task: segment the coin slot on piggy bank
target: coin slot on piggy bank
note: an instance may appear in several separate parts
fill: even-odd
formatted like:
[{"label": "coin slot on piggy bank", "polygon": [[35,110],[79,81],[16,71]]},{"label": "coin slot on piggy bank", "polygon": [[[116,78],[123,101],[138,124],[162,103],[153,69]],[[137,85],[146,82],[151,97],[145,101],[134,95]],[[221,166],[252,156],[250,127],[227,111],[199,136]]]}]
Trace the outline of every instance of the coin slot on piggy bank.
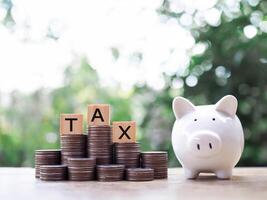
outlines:
[{"label": "coin slot on piggy bank", "polygon": [[61,114],[60,117],[60,133],[61,135],[66,134],[83,134],[83,115],[81,114]]},{"label": "coin slot on piggy bank", "polygon": [[119,122],[113,122],[113,142],[116,143],[131,143],[136,142],[136,122],[134,121],[123,121]]},{"label": "coin slot on piggy bank", "polygon": [[89,106],[88,104],[87,123],[90,126],[95,126],[110,125],[110,105],[106,104],[90,104]]}]

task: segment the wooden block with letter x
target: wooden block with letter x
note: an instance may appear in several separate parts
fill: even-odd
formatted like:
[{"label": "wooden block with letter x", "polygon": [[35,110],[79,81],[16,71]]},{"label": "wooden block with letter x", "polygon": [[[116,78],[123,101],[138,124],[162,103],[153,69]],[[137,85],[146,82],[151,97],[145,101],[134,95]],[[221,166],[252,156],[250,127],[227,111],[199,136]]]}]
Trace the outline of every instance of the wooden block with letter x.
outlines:
[{"label": "wooden block with letter x", "polygon": [[110,105],[108,104],[90,104],[88,105],[87,120],[87,124],[90,126],[106,125],[110,125]]},{"label": "wooden block with letter x", "polygon": [[132,143],[136,142],[136,122],[134,121],[122,121],[118,122],[113,122],[112,126],[113,132],[113,142],[116,143]]},{"label": "wooden block with letter x", "polygon": [[81,114],[61,114],[60,117],[60,133],[61,135],[66,134],[83,134],[83,115]]}]

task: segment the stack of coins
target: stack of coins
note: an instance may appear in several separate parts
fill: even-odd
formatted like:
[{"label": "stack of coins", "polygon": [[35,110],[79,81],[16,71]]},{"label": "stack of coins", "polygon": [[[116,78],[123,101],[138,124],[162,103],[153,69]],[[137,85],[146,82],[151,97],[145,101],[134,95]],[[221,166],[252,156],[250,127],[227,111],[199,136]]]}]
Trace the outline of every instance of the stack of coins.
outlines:
[{"label": "stack of coins", "polygon": [[119,181],[123,180],[124,176],[124,169],[125,169],[124,165],[97,165],[97,180],[102,181],[108,181],[106,182],[113,181]]},{"label": "stack of coins", "polygon": [[102,165],[106,165],[111,163],[112,153],[112,140],[111,135],[112,137],[112,131],[111,126],[107,125],[103,125],[99,126],[89,126],[88,129],[88,144],[87,142],[88,148],[88,157],[95,157],[96,159],[96,164]]},{"label": "stack of coins", "polygon": [[150,168],[130,168],[126,169],[126,180],[131,181],[150,181],[154,180],[154,170]]},{"label": "stack of coins", "polygon": [[38,178],[40,177],[40,166],[43,165],[59,165],[61,162],[61,150],[55,149],[46,149],[42,150],[36,150],[35,153],[35,177]]},{"label": "stack of coins", "polygon": [[126,168],[136,168],[140,167],[140,147],[139,143],[114,143],[114,161],[116,164],[120,164],[125,165]]},{"label": "stack of coins", "polygon": [[94,180],[95,178],[95,172],[96,162],[95,158],[68,158],[68,170],[69,180],[76,181],[87,181]]},{"label": "stack of coins", "polygon": [[80,134],[65,134],[67,135],[62,135],[60,136],[61,140],[62,159],[62,163],[64,164],[68,164],[68,159],[69,157],[74,158],[81,158],[86,157],[86,135]]},{"label": "stack of coins", "polygon": [[141,159],[142,167],[146,168],[150,168],[154,169],[154,178],[157,179],[162,179],[167,178],[168,160],[167,152],[161,151],[151,151],[149,152],[142,152],[141,155]]},{"label": "stack of coins", "polygon": [[67,166],[65,165],[41,165],[40,168],[40,179],[44,181],[54,181],[67,180]]}]

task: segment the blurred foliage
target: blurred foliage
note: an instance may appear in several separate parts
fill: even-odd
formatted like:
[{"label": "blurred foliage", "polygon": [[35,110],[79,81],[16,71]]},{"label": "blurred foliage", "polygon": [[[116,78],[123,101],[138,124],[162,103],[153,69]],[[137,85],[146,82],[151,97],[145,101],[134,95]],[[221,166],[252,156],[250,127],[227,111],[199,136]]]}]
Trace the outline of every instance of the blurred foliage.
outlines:
[{"label": "blurred foliage", "polygon": [[[215,6],[221,13],[220,22],[214,26],[204,22],[199,23],[195,20],[187,29],[191,32],[195,39],[197,45],[201,44],[205,46],[205,51],[197,55],[193,54],[188,68],[182,73],[171,75],[164,74],[165,86],[161,91],[155,90],[145,85],[137,85],[127,93],[118,86],[106,87],[100,85],[97,73],[88,63],[85,57],[79,62],[67,67],[64,76],[64,86],[52,90],[41,88],[31,94],[23,94],[18,91],[14,91],[10,94],[8,104],[0,107],[0,166],[32,166],[34,161],[34,150],[44,148],[59,148],[58,134],[60,113],[83,113],[86,117],[86,108],[88,103],[109,103],[112,107],[112,120],[136,120],[138,124],[138,139],[141,143],[143,150],[167,150],[169,154],[169,166],[177,166],[178,162],[174,156],[170,141],[171,130],[174,120],[174,116],[171,109],[171,103],[174,96],[183,95],[196,104],[213,104],[226,94],[234,94],[239,100],[238,114],[244,127],[246,142],[244,153],[238,165],[247,166],[255,165],[260,166],[267,165],[267,58],[266,32],[261,28],[262,22],[266,22],[267,3],[263,1],[251,5],[250,0],[237,1],[238,9],[231,10],[223,1],[219,1]],[[179,20],[185,12],[176,13],[170,9],[171,1],[165,0],[158,11],[159,15]],[[10,12],[12,5],[11,1],[6,0],[1,2],[8,10],[6,19],[2,22],[6,25],[12,23]],[[248,25],[253,25],[257,31],[256,35],[251,38],[245,37],[243,29]],[[190,12],[193,19],[197,19],[198,11]],[[193,78],[198,83],[193,86],[187,83]],[[177,81],[184,86],[178,89],[174,86]],[[116,55],[120,52],[113,51]]]},{"label": "blurred foliage", "polygon": [[[192,55],[190,65],[184,74],[175,75],[170,78],[173,81],[179,79],[185,82],[191,77],[197,78],[198,84],[193,87],[189,87],[188,84],[184,84],[183,91],[183,95],[191,100],[196,104],[212,104],[216,102],[223,96],[227,94],[232,94],[236,96],[239,101],[238,115],[244,127],[246,142],[244,152],[239,165],[251,166],[256,165],[261,166],[267,164],[267,91],[267,36],[266,32],[267,6],[267,1],[257,1],[243,0],[241,1],[232,1],[237,3],[235,8],[227,7],[225,1],[219,1],[215,6],[221,13],[220,24],[212,26],[204,22],[198,23],[195,20],[189,29],[196,40],[196,44],[206,44],[206,51],[201,55]],[[169,10],[169,2],[164,0],[164,4],[159,12],[172,18],[179,18],[182,13],[174,13]],[[255,36],[246,37],[244,33],[244,28],[249,25],[253,27],[256,31]],[[198,16],[198,12],[192,14],[194,19]]]},{"label": "blurred foliage", "polygon": [[59,148],[59,119],[60,113],[82,113],[86,117],[87,108],[87,104],[92,103],[110,103],[112,108],[112,120],[131,120],[131,111],[129,94],[120,94],[119,88],[104,88],[100,87],[99,80],[96,73],[87,63],[86,59],[82,59],[80,63],[66,68],[65,73],[64,87],[51,90],[41,88],[33,93],[25,96],[18,91],[14,91],[11,95],[9,105],[2,109],[2,117],[0,133],[0,148],[0,162],[1,166],[9,165],[16,166],[28,166],[33,165],[34,150],[44,148]]}]

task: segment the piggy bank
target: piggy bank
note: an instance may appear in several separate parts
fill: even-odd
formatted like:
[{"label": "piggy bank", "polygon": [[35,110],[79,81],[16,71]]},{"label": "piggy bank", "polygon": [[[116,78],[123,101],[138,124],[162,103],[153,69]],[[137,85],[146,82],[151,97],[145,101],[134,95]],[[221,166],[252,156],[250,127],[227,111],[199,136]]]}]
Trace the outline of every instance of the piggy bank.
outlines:
[{"label": "piggy bank", "polygon": [[232,170],[239,160],[243,151],[244,145],[244,136],[242,126],[240,121],[236,114],[237,107],[238,103],[236,98],[231,95],[227,95],[213,105],[207,105],[195,106],[188,100],[182,97],[176,97],[173,101],[173,109],[176,119],[172,131],[172,145],[176,156],[183,167],[187,179],[196,179],[200,173],[213,173],[220,179],[230,179],[232,175]]}]

